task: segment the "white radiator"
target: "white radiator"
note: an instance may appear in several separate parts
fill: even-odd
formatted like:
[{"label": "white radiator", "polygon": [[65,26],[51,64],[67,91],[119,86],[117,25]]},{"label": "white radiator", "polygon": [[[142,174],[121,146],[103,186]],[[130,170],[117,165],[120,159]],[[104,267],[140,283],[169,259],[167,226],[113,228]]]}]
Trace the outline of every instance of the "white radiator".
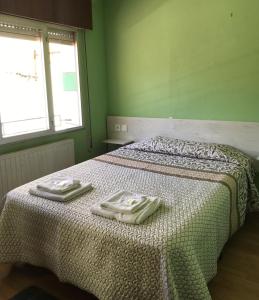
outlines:
[{"label": "white radiator", "polygon": [[9,154],[1,155],[0,158],[0,201],[6,193],[14,188],[43,176],[68,167],[74,165],[75,162],[74,157],[74,143],[71,139],[32,148]]}]

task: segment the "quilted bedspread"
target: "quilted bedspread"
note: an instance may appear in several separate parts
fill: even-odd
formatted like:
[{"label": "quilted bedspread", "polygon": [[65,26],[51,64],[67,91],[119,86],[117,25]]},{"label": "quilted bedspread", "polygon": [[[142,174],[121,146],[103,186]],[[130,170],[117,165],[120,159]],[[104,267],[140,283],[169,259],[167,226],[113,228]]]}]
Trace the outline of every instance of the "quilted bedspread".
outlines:
[{"label": "quilted bedspread", "polygon": [[[11,191],[7,195],[5,205],[0,217],[0,263],[24,262],[50,269],[63,281],[71,283],[94,294],[101,300],[138,299],[142,300],[177,299],[210,299],[207,283],[215,276],[217,269],[217,260],[224,245],[229,238],[244,222],[249,190],[249,184],[245,169],[233,163],[199,159],[148,152],[125,148],[120,149],[56,173],[60,175],[71,176],[84,182],[91,182],[94,187],[92,191],[69,203],[60,203],[32,196],[28,192],[29,188],[35,186],[42,178]],[[92,215],[89,208],[119,189],[156,196],[162,199],[162,207],[141,225],[130,225]]]}]

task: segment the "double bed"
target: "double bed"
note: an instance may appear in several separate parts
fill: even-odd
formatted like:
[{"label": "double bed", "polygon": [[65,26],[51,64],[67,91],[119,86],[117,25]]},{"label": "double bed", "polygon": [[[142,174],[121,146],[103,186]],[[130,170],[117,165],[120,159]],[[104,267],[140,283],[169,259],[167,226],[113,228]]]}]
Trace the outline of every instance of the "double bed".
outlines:
[{"label": "double bed", "polygon": [[[0,218],[0,263],[14,263],[21,262],[48,268],[54,272],[62,281],[71,283],[96,295],[101,300],[136,299],[210,299],[207,283],[214,277],[217,271],[217,260],[225,244],[244,222],[247,210],[258,209],[258,192],[253,181],[254,174],[250,159],[244,154],[229,146],[191,142],[160,137],[151,139],[123,147],[114,151],[56,173],[54,175],[70,176],[83,182],[91,182],[94,189],[71,202],[61,203],[29,195],[28,190],[44,179],[35,180],[8,193]],[[159,197],[162,202],[160,209],[140,225],[131,225],[93,215],[90,208],[100,202],[106,197],[117,190],[124,190]],[[52,174],[44,178],[51,178]]]}]

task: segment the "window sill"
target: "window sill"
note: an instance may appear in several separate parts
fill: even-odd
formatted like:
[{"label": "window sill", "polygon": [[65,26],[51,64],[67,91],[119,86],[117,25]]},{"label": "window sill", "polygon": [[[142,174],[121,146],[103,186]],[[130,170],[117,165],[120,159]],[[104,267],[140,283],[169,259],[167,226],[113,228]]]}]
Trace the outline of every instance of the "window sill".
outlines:
[{"label": "window sill", "polygon": [[1,140],[0,141],[0,146],[3,145],[7,145],[22,142],[43,137],[52,136],[56,136],[56,135],[68,133],[76,131],[83,130],[87,127],[83,126],[79,126],[77,127],[76,127],[59,131],[55,131],[55,132],[50,130],[46,131],[42,131],[33,133],[26,134],[12,137],[4,138]]}]

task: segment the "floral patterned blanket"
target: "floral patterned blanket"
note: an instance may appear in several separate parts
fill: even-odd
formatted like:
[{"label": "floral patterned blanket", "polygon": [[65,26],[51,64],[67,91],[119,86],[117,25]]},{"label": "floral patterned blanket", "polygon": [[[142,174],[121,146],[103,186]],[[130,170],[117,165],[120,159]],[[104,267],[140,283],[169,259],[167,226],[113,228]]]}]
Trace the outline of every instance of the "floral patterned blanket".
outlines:
[{"label": "floral patterned blanket", "polygon": [[[162,141],[156,140],[128,146],[56,173],[55,175],[71,176],[84,182],[92,182],[94,190],[69,203],[60,203],[32,196],[27,191],[43,179],[29,183],[8,193],[5,205],[0,217],[0,263],[24,262],[49,268],[63,281],[71,283],[94,294],[101,300],[142,299],[210,299],[207,283],[215,276],[217,268],[217,260],[224,245],[229,238],[243,223],[248,202],[251,203],[251,194],[255,196],[257,192],[253,186],[253,175],[248,161],[240,163],[213,158],[209,159],[187,156],[183,148],[181,154],[173,153],[168,143],[163,148],[168,147],[167,152],[152,148]],[[163,203],[161,208],[141,225],[130,225],[92,215],[89,208],[119,189],[161,197]]]}]

